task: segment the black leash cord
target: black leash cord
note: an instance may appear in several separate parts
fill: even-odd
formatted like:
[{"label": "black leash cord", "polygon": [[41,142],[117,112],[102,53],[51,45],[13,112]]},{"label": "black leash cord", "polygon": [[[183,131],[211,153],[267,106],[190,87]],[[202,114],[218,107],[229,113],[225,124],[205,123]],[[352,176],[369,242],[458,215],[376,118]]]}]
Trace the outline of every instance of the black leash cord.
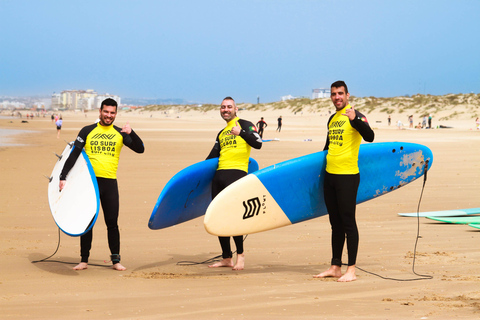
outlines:
[{"label": "black leash cord", "polygon": [[[56,254],[59,248],[60,244],[60,237],[61,233],[59,227],[58,230],[58,240],[57,247],[54,253],[49,256],[45,258],[40,260],[32,261],[31,263],[50,262],[51,262],[74,265],[78,264],[79,263],[72,262],[68,262],[56,260],[48,260]],[[89,263],[88,265],[95,266],[103,267],[107,267],[109,268],[112,266],[107,265],[93,264]]]},{"label": "black leash cord", "polygon": [[[220,261],[222,257],[222,255],[218,255],[218,256],[213,257],[201,262],[187,261],[181,261],[177,262],[177,265],[187,266],[205,264],[210,264],[214,262]],[[244,243],[248,235],[245,235],[243,241]],[[236,252],[236,251],[232,253],[235,254]]]},{"label": "black leash cord", "polygon": [[416,251],[417,249],[418,239],[421,238],[420,233],[420,215],[419,217],[420,206],[427,178],[427,175],[429,160],[426,160],[424,170],[424,178],[420,196],[417,208],[417,233],[414,248],[414,253],[412,265],[412,272],[420,278],[401,279],[386,277],[380,275],[372,272],[367,271],[361,268],[357,267],[360,270],[366,273],[371,274],[386,280],[403,281],[413,281],[433,279],[433,276],[420,274],[415,271]]}]

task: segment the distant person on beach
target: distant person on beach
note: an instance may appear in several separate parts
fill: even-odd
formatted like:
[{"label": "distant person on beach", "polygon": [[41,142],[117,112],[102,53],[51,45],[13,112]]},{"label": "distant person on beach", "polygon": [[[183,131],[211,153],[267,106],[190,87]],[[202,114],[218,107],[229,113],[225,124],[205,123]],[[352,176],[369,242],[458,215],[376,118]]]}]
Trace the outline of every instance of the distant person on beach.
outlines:
[{"label": "distant person on beach", "polygon": [[267,126],[267,123],[265,122],[263,117],[260,117],[262,118],[258,121],[256,125],[258,129],[258,134],[259,134],[262,139],[263,137],[264,128],[268,127]]},{"label": "distant person on beach", "polygon": [[403,129],[403,124],[401,120],[398,120],[397,125],[398,129],[401,129],[399,130]]},{"label": "distant person on beach", "polygon": [[391,117],[389,114],[388,119],[388,126],[392,125],[391,124]]},{"label": "distant person on beach", "polygon": [[428,128],[431,129],[432,127],[432,116],[433,115],[429,114],[428,119]]},{"label": "distant person on beach", "polygon": [[[332,232],[331,240],[332,254],[331,265],[329,269],[315,276],[316,278],[335,277],[341,282],[348,282],[356,280],[355,268],[358,249],[359,237],[355,216],[357,191],[360,181],[360,174],[358,164],[359,149],[362,139],[368,142],[374,141],[374,132],[370,127],[365,116],[349,104],[349,94],[347,86],[344,81],[336,81],[331,86],[331,99],[335,107],[336,111],[329,119],[327,124],[328,130],[327,138],[324,150],[328,150],[326,158],[326,171],[324,179],[324,197]],[[346,273],[342,275],[342,256],[345,240],[347,245],[348,259],[348,265]]]},{"label": "distant person on beach", "polygon": [[476,120],[476,126],[477,130],[480,130],[480,118],[477,117]]},{"label": "distant person on beach", "polygon": [[[99,113],[99,122],[83,127],[80,131],[74,143],[74,147],[61,172],[59,187],[61,191],[67,183],[68,175],[84,148],[86,153],[90,160],[96,176],[105,222],[107,226],[108,243],[111,254],[111,261],[115,270],[122,271],[127,270],[120,262],[120,237],[118,225],[119,205],[119,197],[117,179],[116,175],[121,148],[125,145],[137,153],[144,153],[144,146],[142,140],[132,129],[128,121],[122,128],[113,125],[117,114],[117,102],[109,97],[102,102]],[[88,268],[88,260],[92,243],[93,229],[81,236],[80,243],[81,262],[72,269],[76,270],[83,270]]]},{"label": "distant person on beach", "polygon": [[[249,121],[241,119],[237,116],[238,109],[233,98],[227,97],[223,99],[220,108],[220,114],[222,118],[228,125],[217,134],[215,145],[206,159],[219,158],[217,169],[212,181],[212,199],[216,197],[222,190],[235,181],[247,175],[251,148],[260,149],[262,146],[262,139],[256,131],[256,127]],[[219,237],[222,253],[222,260],[208,266],[212,268],[219,267],[230,267],[234,270],[244,270],[245,259],[243,243],[243,235],[233,237],[236,246],[237,258],[235,265],[232,260],[233,254],[231,250],[230,237]]]},{"label": "distant person on beach", "polygon": [[410,115],[408,118],[409,124],[409,128],[413,128],[413,115]]},{"label": "distant person on beach", "polygon": [[60,117],[55,123],[57,130],[57,139],[61,138],[60,137],[60,133],[63,122],[62,117]]},{"label": "distant person on beach", "polygon": [[278,125],[276,131],[281,132],[282,122],[282,116],[279,116],[278,120],[277,118]]},{"label": "distant person on beach", "polygon": [[427,117],[428,116],[424,115],[422,121],[422,128],[426,128],[427,124]]}]

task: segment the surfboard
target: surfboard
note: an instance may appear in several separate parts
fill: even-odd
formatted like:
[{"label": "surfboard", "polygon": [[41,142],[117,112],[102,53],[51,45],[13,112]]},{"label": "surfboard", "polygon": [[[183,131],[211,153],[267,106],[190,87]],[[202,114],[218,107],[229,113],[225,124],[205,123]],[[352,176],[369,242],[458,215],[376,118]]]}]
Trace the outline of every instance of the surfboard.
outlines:
[{"label": "surfboard", "polygon": [[430,217],[430,216],[426,218],[433,220],[441,222],[449,223],[454,224],[480,224],[480,216],[459,217]]},{"label": "surfboard", "polygon": [[[325,174],[326,158],[327,150],[286,161],[263,169],[250,174],[227,187],[212,201],[207,210],[204,220],[205,229],[213,235],[226,236],[243,235],[268,230],[301,222],[327,214],[323,196],[323,179]],[[382,143],[361,144],[358,161],[361,179],[357,195],[357,204],[380,196],[397,189],[423,176],[427,162],[427,168],[431,167],[433,160],[433,154],[429,148],[419,144],[398,142]]]},{"label": "surfboard", "polygon": [[[176,225],[204,215],[207,208],[212,199],[211,194],[211,184],[218,165],[218,158],[214,158],[196,163],[182,170],[173,176],[167,183],[161,192],[158,198],[148,223],[149,228],[154,230],[161,229]],[[250,157],[248,170],[250,173],[258,170],[258,163]]]},{"label": "surfboard", "polygon": [[[439,211],[419,212],[418,215],[420,217],[450,217],[467,215],[474,214],[480,214],[480,208],[469,208],[467,209],[445,210]],[[398,215],[406,217],[417,217],[417,213],[413,212],[415,213],[398,213]]]},{"label": "surfboard", "polygon": [[480,229],[480,224],[475,224],[471,223],[473,224],[468,224],[468,226],[478,229]]},{"label": "surfboard", "polygon": [[91,164],[84,149],[69,173],[67,179],[67,183],[62,191],[59,190],[59,177],[65,163],[73,147],[73,142],[66,146],[63,152],[58,158],[51,175],[48,187],[48,199],[51,212],[57,226],[66,234],[72,236],[81,236],[90,230],[93,226],[98,216],[100,203],[97,181]]}]

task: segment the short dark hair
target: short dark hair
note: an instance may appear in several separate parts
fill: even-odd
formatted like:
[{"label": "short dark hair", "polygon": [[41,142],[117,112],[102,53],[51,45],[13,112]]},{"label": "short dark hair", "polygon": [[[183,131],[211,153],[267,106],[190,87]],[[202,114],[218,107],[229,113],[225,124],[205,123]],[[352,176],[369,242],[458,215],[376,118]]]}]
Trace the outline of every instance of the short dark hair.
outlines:
[{"label": "short dark hair", "polygon": [[118,104],[117,103],[114,99],[108,98],[102,101],[100,110],[103,110],[103,107],[106,106],[113,106],[117,109],[118,108]]},{"label": "short dark hair", "polygon": [[232,97],[228,96],[226,97],[221,101],[223,102],[225,100],[232,100],[234,102],[233,106],[236,107],[236,103],[234,99]]},{"label": "short dark hair", "polygon": [[343,86],[345,89],[345,93],[348,93],[348,88],[345,82],[340,80],[338,81],[337,81],[333,83],[332,82],[331,88],[339,88]]}]

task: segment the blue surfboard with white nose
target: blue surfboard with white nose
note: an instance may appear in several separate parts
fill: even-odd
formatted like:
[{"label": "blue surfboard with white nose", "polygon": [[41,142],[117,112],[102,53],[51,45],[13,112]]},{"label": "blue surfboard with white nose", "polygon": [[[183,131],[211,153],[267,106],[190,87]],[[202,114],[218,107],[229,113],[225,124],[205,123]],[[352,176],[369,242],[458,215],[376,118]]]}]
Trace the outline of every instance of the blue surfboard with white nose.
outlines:
[{"label": "blue surfboard with white nose", "polygon": [[[210,204],[205,215],[204,224],[207,231],[213,235],[224,236],[230,236],[241,235],[264,231],[301,222],[327,214],[323,196],[323,183],[325,172],[327,150],[286,161],[260,170],[246,176],[225,188]],[[433,154],[429,148],[419,144],[398,142],[361,144],[358,163],[360,171],[360,183],[357,195],[357,203],[361,203],[393,191],[421,177],[431,167],[433,160]]]},{"label": "blue surfboard with white nose", "polygon": [[[151,215],[148,225],[150,229],[161,229],[176,225],[204,215],[208,206],[212,200],[211,191],[212,180],[218,167],[218,158],[214,158],[196,163],[182,170],[173,176],[167,183],[160,194]],[[248,169],[250,173],[258,170],[258,163],[250,157]]]}]

